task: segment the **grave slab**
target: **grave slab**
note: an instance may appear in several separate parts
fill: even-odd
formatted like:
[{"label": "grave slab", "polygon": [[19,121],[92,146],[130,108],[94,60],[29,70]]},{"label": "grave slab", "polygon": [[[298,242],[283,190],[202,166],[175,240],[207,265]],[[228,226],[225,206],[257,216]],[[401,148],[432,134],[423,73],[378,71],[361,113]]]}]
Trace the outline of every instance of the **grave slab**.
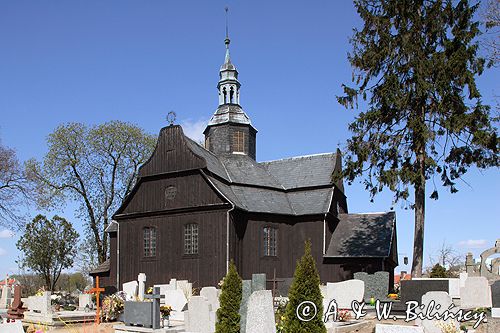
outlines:
[{"label": "grave slab", "polygon": [[131,281],[122,284],[122,289],[125,293],[126,295],[126,300],[130,301],[134,301],[137,295],[138,286],[138,282],[136,281]]},{"label": "grave slab", "polygon": [[185,324],[186,332],[212,333],[215,332],[215,320],[216,316],[208,300],[203,296],[194,296],[189,299],[188,305],[188,310],[185,316]]},{"label": "grave slab", "polygon": [[276,333],[276,330],[274,314],[272,292],[269,290],[259,290],[261,291],[256,291],[251,294],[248,303],[246,325],[245,333]]},{"label": "grave slab", "polygon": [[[421,304],[426,306],[422,310],[424,313],[433,301],[434,303],[434,309],[430,314],[437,313],[441,314],[448,310],[451,305],[453,304],[451,296],[445,292],[435,291],[431,291],[422,296]],[[417,325],[422,326],[426,333],[441,333],[441,329],[435,325],[439,322],[436,320],[421,320],[416,320]],[[448,323],[453,323],[458,329],[458,322],[451,318],[446,321],[442,321]],[[439,304],[440,308],[438,310],[437,308]],[[460,309],[456,309],[457,312]],[[453,311],[453,309],[450,310]]]},{"label": "grave slab", "polygon": [[355,300],[360,302],[363,301],[364,295],[364,281],[354,279],[341,282],[333,283],[327,283],[327,299],[325,300],[328,304],[334,298],[339,309],[351,309],[352,302]]}]

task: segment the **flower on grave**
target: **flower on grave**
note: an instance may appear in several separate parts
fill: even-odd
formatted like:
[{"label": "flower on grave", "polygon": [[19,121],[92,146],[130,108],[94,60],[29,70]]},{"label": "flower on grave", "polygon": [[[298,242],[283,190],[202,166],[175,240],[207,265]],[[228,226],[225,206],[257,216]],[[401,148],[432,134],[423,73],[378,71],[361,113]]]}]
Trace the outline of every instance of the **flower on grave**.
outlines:
[{"label": "flower on grave", "polygon": [[35,296],[43,296],[44,291],[45,291],[43,287],[39,288],[35,294]]},{"label": "flower on grave", "polygon": [[388,293],[388,298],[395,300],[399,298],[399,295],[394,293],[390,293],[389,295]]},{"label": "flower on grave", "polygon": [[440,321],[436,323],[436,326],[440,329],[442,333],[460,333],[460,329],[458,328],[454,322],[448,322],[448,323],[441,321]]},{"label": "flower on grave", "polygon": [[218,284],[219,289],[222,288],[222,287],[224,283],[224,279],[221,279]]},{"label": "flower on grave", "polygon": [[105,297],[102,302],[102,310],[100,314],[103,321],[113,321],[117,319],[119,315],[124,311],[124,300],[121,293],[118,293]]},{"label": "flower on grave", "polygon": [[340,309],[338,312],[337,319],[339,321],[343,321],[341,322],[347,321],[351,319],[351,313],[346,309]]},{"label": "flower on grave", "polygon": [[146,294],[152,294],[153,292],[153,287],[149,287],[147,291],[146,290]]},{"label": "flower on grave", "polygon": [[169,305],[164,305],[160,307],[160,312],[162,316],[162,317],[166,317],[169,316],[172,310],[172,307]]}]

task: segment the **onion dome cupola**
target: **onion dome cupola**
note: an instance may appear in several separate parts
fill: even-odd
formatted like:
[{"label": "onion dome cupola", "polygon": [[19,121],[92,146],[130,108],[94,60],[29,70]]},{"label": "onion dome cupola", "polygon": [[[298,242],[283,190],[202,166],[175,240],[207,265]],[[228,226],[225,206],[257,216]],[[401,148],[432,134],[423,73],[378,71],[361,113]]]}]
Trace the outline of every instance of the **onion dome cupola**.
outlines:
[{"label": "onion dome cupola", "polygon": [[241,85],[238,79],[238,71],[231,61],[229,49],[230,41],[226,31],[226,37],[225,41],[226,49],[225,60],[220,69],[219,76],[220,78],[217,86],[219,97],[219,105],[209,122],[204,132],[205,138],[205,148],[217,155],[244,154],[254,159],[256,158],[256,136],[257,130],[253,127],[249,118],[240,105],[240,89]]}]

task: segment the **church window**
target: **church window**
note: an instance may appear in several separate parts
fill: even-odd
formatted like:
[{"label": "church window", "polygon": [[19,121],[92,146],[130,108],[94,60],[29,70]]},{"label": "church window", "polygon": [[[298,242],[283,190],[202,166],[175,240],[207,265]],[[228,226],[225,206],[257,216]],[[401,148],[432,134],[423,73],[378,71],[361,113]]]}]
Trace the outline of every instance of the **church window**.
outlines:
[{"label": "church window", "polygon": [[244,152],[245,142],[245,133],[241,131],[237,131],[233,133],[233,151],[236,152]]},{"label": "church window", "polygon": [[264,256],[277,256],[277,243],[278,229],[273,227],[263,227],[263,252]]},{"label": "church window", "polygon": [[198,254],[198,224],[194,223],[192,224],[188,224],[184,226],[184,253],[190,255],[194,254]]},{"label": "church window", "polygon": [[144,257],[152,257],[156,256],[156,228],[151,227],[147,227],[143,229],[144,253]]}]

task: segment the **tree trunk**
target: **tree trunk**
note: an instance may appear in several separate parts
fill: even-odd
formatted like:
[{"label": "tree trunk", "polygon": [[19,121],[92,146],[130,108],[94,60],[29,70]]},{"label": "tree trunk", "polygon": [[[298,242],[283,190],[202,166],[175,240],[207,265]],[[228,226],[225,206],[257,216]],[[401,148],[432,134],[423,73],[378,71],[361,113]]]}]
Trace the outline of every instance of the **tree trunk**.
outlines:
[{"label": "tree trunk", "polygon": [[421,152],[418,157],[419,163],[419,169],[420,177],[419,181],[415,186],[415,220],[414,235],[413,256],[412,269],[411,273],[412,277],[422,277],[423,261],[424,231],[425,209],[425,187],[426,183],[425,172],[425,153]]}]

